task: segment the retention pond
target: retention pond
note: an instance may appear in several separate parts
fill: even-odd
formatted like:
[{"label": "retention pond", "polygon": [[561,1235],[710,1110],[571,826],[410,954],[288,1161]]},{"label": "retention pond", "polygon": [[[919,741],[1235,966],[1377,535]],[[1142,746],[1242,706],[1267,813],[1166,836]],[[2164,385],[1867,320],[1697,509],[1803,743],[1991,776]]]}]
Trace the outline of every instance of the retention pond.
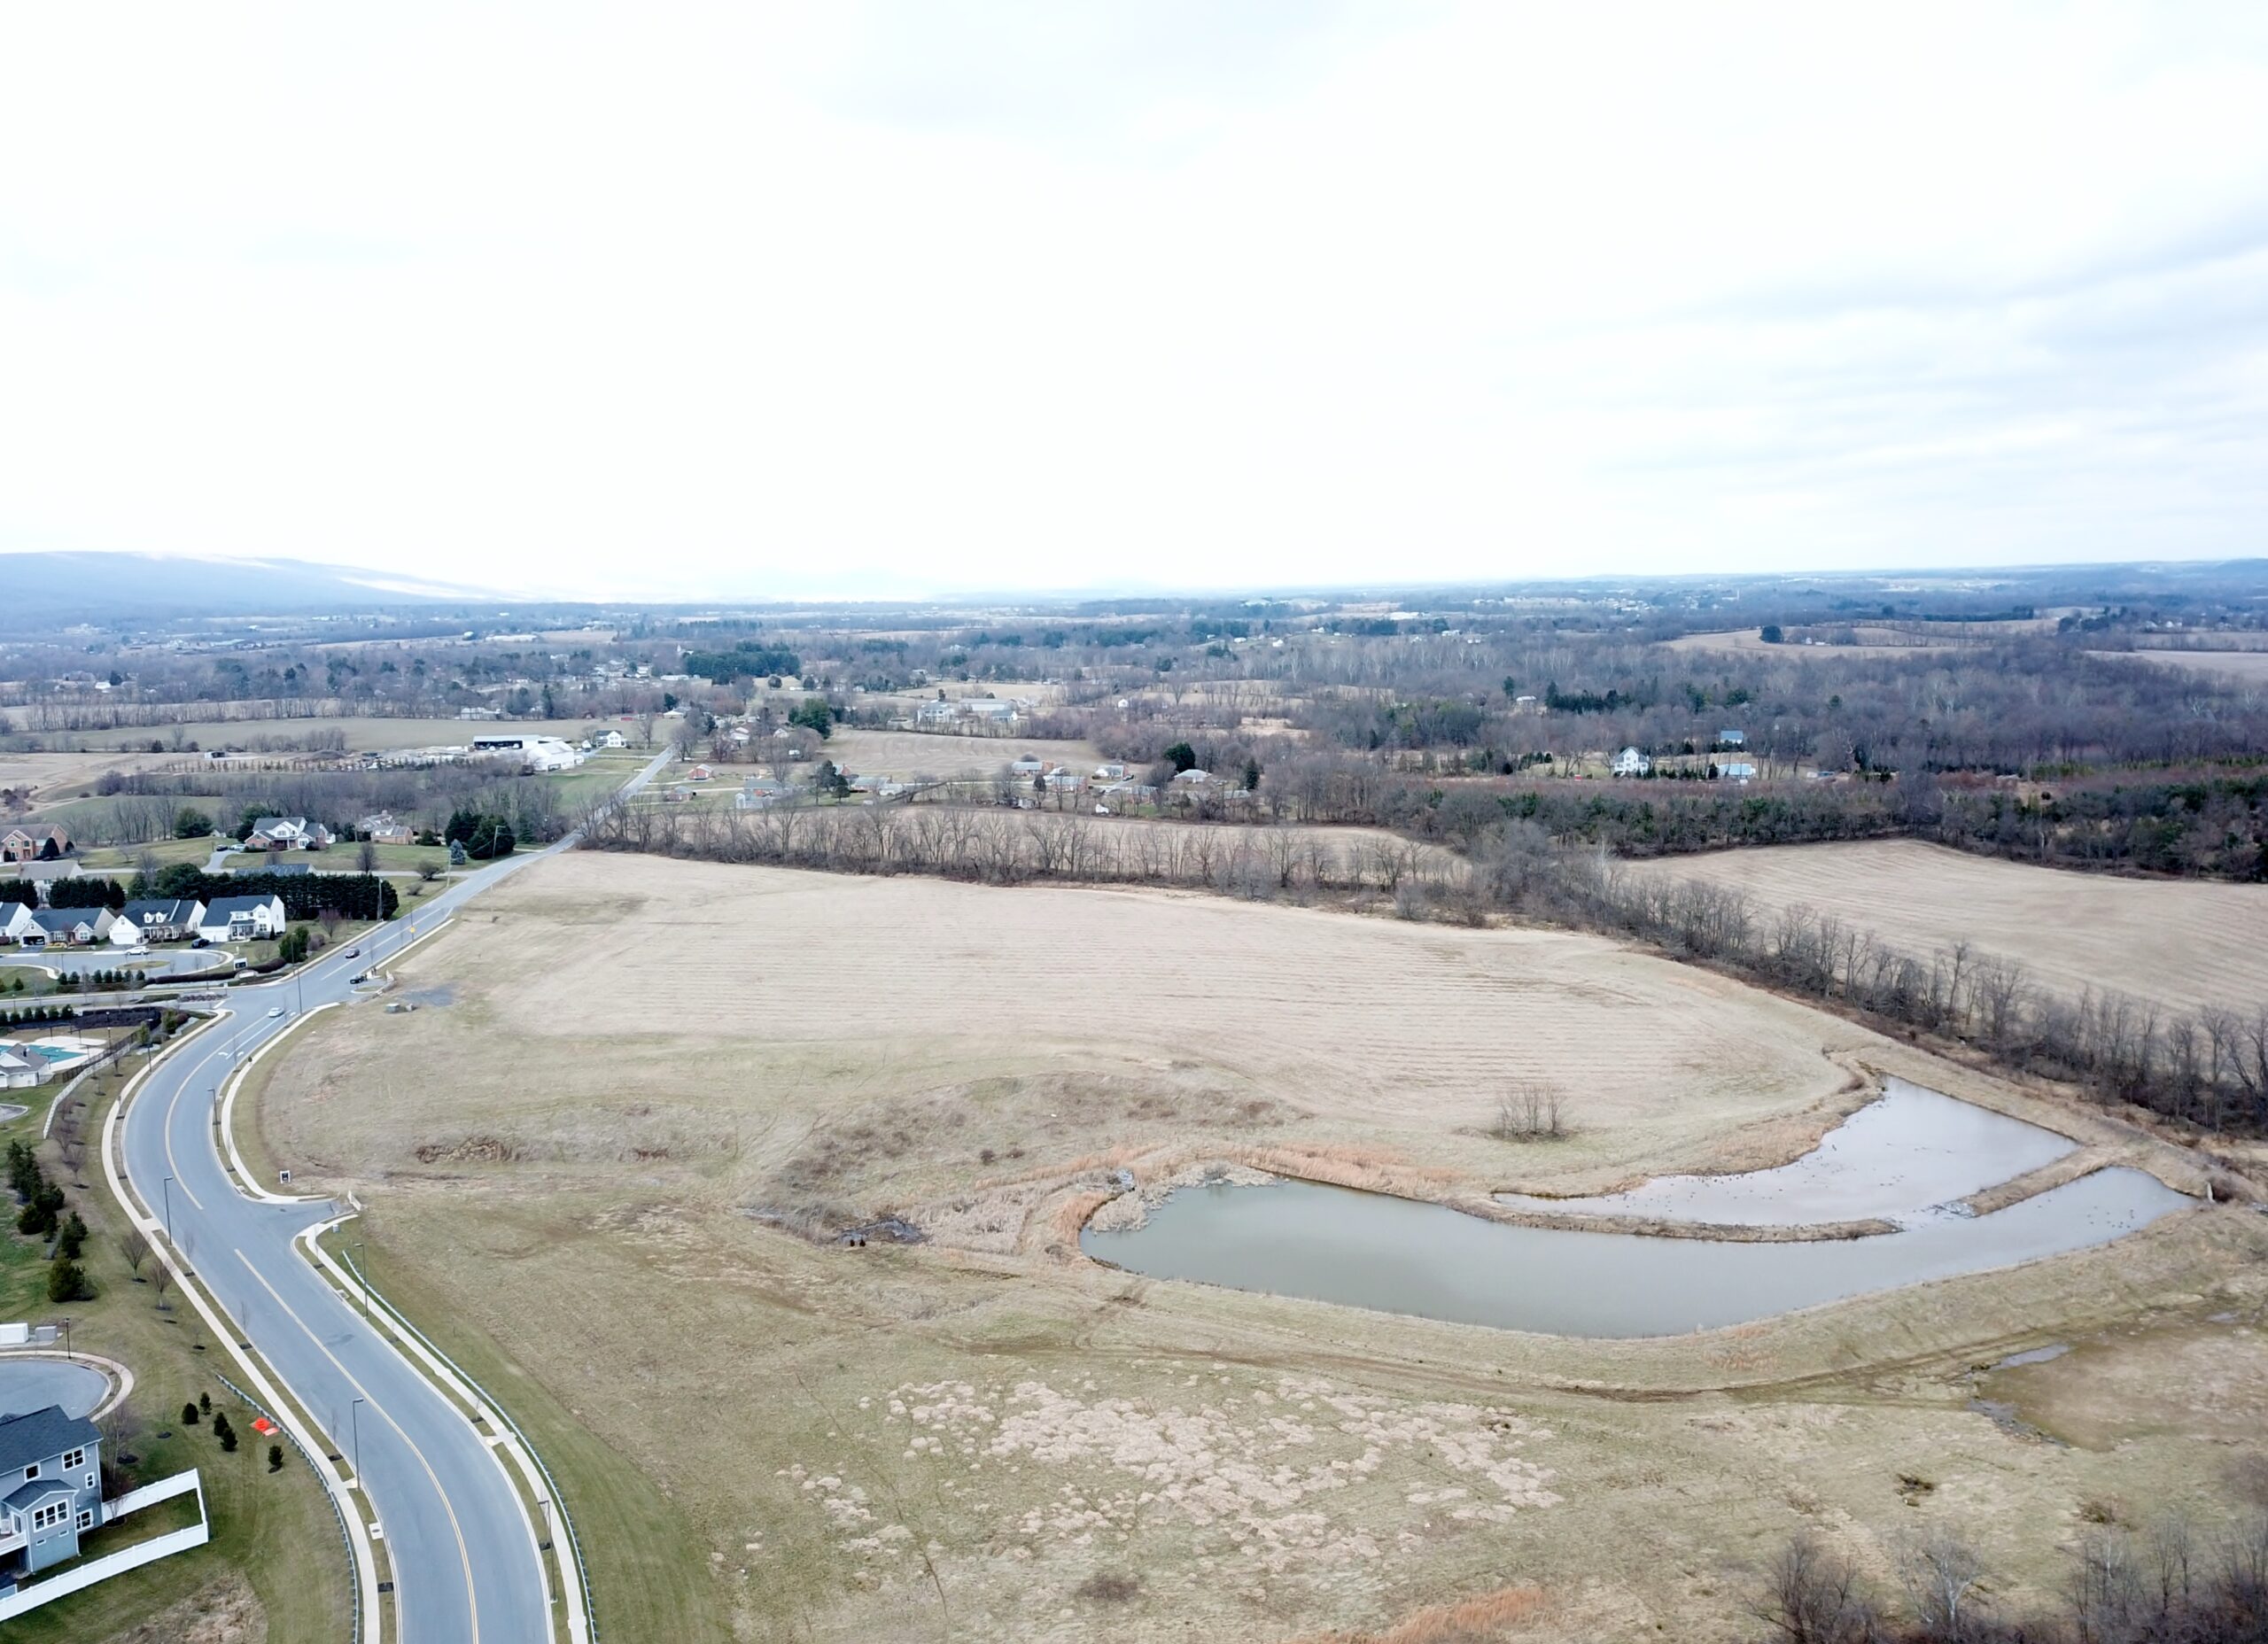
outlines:
[{"label": "retention pond", "polygon": [[[1902,1189],[1867,1198],[1858,1181],[1831,1200],[1838,1214],[1855,1202],[1902,1222],[1898,1230],[1868,1237],[1765,1242],[1533,1227],[1494,1221],[1443,1206],[1306,1182],[1177,1188],[1136,1228],[1083,1232],[1081,1247],[1092,1257],[1151,1277],[1182,1279],[1464,1323],[1572,1336],[1638,1338],[1737,1324],[1842,1299],[2023,1262],[2111,1241],[2191,1202],[2144,1172],[2119,1167],[2100,1170],[1988,1214],[1969,1215],[1936,1200],[1955,1174],[1917,1167]],[[1993,1162],[1979,1188],[2047,1161],[2022,1150]],[[2065,1139],[2019,1124],[2058,1145],[2048,1159],[2070,1147]],[[1936,1096],[1933,1099],[1974,1114],[1983,1111]]]}]

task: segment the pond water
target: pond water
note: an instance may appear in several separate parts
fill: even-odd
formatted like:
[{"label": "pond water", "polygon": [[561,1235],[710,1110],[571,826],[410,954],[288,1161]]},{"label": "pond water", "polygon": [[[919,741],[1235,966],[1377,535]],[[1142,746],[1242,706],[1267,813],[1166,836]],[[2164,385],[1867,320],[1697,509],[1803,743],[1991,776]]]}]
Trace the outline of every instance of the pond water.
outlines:
[{"label": "pond water", "polygon": [[1891,1077],[1882,1096],[1829,1133],[1814,1151],[1783,1167],[1736,1175],[1671,1175],[1656,1178],[1627,1191],[1576,1198],[1549,1198],[1507,1192],[1495,1197],[1508,1206],[1565,1214],[1627,1215],[1713,1225],[1794,1226],[1877,1219],[1905,1224],[1948,1212],[1948,1204],[2050,1163],[2075,1150],[2076,1143],[2054,1132]]},{"label": "pond water", "polygon": [[1984,1216],[1925,1219],[1899,1231],[1860,1239],[1759,1243],[1504,1225],[1438,1206],[1304,1182],[1179,1188],[1133,1229],[1083,1232],[1081,1245],[1091,1256],[1152,1277],[1183,1279],[1464,1323],[1580,1337],[1643,1338],[1736,1324],[1852,1296],[2017,1263],[2110,1241],[2191,1202],[2141,1171],[2113,1167]]}]

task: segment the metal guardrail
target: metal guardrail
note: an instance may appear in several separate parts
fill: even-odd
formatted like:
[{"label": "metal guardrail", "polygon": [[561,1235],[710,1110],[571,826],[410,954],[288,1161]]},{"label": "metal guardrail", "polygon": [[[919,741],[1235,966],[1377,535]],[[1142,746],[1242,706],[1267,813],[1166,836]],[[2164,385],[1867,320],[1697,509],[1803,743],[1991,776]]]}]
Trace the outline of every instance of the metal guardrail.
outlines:
[{"label": "metal guardrail", "polygon": [[[337,1495],[327,1488],[323,1493],[332,1507],[346,1554],[352,1625],[349,1644],[361,1644],[362,1631],[360,1584],[355,1578],[355,1559],[353,1543]],[[249,1393],[215,1369],[214,1376],[254,1413],[268,1419],[290,1441],[320,1480],[321,1473],[313,1458],[287,1423],[280,1422]]]},{"label": "metal guardrail", "polygon": [[488,1391],[444,1352],[376,1287],[349,1253],[340,1250],[338,1256],[376,1304],[383,1307],[397,1325],[410,1334],[478,1396],[488,1411],[511,1432],[532,1459],[551,1491],[550,1502],[555,1508],[574,1558],[578,1580],[583,1594],[586,1623],[591,1644],[598,1644],[600,1630],[589,1575],[578,1535],[559,1486],[537,1446]]}]

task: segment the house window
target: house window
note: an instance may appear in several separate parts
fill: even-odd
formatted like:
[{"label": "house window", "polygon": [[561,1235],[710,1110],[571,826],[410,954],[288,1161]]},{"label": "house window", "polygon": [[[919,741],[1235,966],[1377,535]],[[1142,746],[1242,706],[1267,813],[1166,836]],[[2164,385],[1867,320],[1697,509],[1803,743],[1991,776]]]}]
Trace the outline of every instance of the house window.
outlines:
[{"label": "house window", "polygon": [[78,1448],[66,1453],[63,1456],[61,1462],[61,1470],[66,1472],[83,1465],[85,1459],[84,1448]]},{"label": "house window", "polygon": [[39,1475],[39,1464],[35,1462],[25,1467],[24,1477],[27,1479],[35,1479]]},{"label": "house window", "polygon": [[33,1516],[32,1528],[35,1533],[45,1531],[62,1522],[67,1511],[67,1505],[60,1501],[36,1508]]},{"label": "house window", "polygon": [[87,1531],[93,1527],[94,1516],[92,1510],[81,1510],[77,1519],[77,1530]]}]

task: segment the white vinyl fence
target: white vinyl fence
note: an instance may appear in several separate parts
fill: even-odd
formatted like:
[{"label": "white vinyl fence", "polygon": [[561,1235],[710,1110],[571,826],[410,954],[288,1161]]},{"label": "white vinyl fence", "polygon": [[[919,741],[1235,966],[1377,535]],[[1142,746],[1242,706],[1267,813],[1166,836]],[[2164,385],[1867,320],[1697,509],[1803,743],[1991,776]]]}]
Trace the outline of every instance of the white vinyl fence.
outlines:
[{"label": "white vinyl fence", "polygon": [[66,1572],[18,1589],[0,1599],[0,1621],[4,1621],[113,1577],[209,1541],[211,1530],[202,1495],[199,1475],[194,1469],[134,1491],[105,1504],[105,1524],[141,1508],[193,1491],[198,1494],[198,1523],[73,1567]]}]

